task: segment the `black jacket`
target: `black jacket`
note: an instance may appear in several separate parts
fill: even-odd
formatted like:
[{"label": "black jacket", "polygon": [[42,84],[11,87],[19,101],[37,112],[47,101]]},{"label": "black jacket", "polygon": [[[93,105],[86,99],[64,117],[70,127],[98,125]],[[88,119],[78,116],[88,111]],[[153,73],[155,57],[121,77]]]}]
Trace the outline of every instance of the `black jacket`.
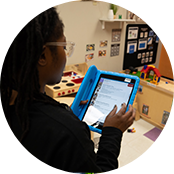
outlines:
[{"label": "black jacket", "polygon": [[[30,152],[36,157],[47,164],[61,170],[72,172],[103,172],[112,170],[118,168],[118,163],[117,158],[119,154],[120,150],[120,145],[122,136],[122,132],[118,129],[110,127],[105,127],[102,131],[102,135],[100,139],[99,149],[96,155],[94,149],[94,144],[90,137],[90,132],[87,124],[79,120],[71,111],[67,109],[66,105],[53,106],[53,105],[40,102],[34,102],[30,108],[29,117],[30,125],[29,130],[24,139],[22,143],[26,149]],[[11,117],[11,126],[12,130],[18,139],[20,139],[22,133],[21,128],[16,115],[15,114],[15,107],[10,105]]]}]

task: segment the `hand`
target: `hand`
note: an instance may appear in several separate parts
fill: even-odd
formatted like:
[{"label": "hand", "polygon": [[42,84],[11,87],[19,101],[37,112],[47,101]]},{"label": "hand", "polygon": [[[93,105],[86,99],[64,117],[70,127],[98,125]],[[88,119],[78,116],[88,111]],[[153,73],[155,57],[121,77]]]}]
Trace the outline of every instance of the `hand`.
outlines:
[{"label": "hand", "polygon": [[[80,105],[84,105],[88,103],[88,100],[83,100],[85,101],[80,101]],[[70,108],[72,105],[71,103]]]},{"label": "hand", "polygon": [[117,108],[116,104],[115,107],[113,109],[108,115],[105,120],[103,127],[114,127],[120,129],[123,133],[126,129],[127,131],[127,128],[131,126],[135,118],[135,111],[132,106],[133,105],[129,105],[129,109],[126,113],[126,104],[124,103],[122,107],[118,112],[119,113],[116,113],[117,109]]}]

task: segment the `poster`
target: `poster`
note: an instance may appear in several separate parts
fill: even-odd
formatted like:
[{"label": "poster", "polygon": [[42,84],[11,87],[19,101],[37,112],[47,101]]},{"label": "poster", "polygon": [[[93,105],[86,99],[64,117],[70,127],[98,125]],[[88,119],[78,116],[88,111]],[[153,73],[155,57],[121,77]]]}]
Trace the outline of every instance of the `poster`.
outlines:
[{"label": "poster", "polygon": [[145,16],[146,6],[144,5],[139,5],[138,10],[138,14],[137,21],[144,21],[145,20]]},{"label": "poster", "polygon": [[95,44],[90,44],[86,45],[86,51],[94,51],[95,49]]},{"label": "poster", "polygon": [[166,123],[170,114],[170,112],[164,111],[163,113],[162,122],[160,122],[164,125],[166,125]]},{"label": "poster", "polygon": [[148,6],[147,8],[147,12],[146,21],[153,21],[153,16],[154,10],[154,6]]},{"label": "poster", "polygon": [[92,54],[86,54],[85,57],[85,62],[87,62],[93,59],[94,57],[94,53],[90,53]]},{"label": "poster", "polygon": [[137,6],[136,4],[131,4],[131,2],[128,6],[128,19],[132,19],[136,20]]},{"label": "poster", "polygon": [[113,57],[114,56],[118,56],[119,54],[120,44],[112,44],[111,47],[111,52],[110,56]]},{"label": "poster", "polygon": [[128,40],[133,39],[137,39],[138,37],[138,27],[129,27],[128,32]]},{"label": "poster", "polygon": [[126,27],[125,47],[124,51],[124,55],[123,70],[127,69],[131,66],[135,68],[143,66],[146,64],[147,65],[152,64],[156,62],[156,58],[157,54],[158,46],[159,39],[155,32],[146,24],[128,24]]},{"label": "poster", "polygon": [[100,50],[98,53],[98,57],[106,57],[106,50]]},{"label": "poster", "polygon": [[113,29],[112,32],[112,42],[120,42],[121,40],[121,30],[115,29]]},{"label": "poster", "polygon": [[147,39],[139,39],[139,43],[138,50],[143,50],[147,49]]},{"label": "poster", "polygon": [[107,47],[108,41],[106,40],[104,41],[100,41],[100,45],[98,46],[102,47],[100,48]]},{"label": "poster", "polygon": [[130,41],[126,44],[128,44],[127,47],[127,52],[128,54],[132,54],[132,53],[136,52],[137,48],[137,41]]},{"label": "poster", "polygon": [[143,103],[142,112],[143,115],[148,117],[149,111],[149,106],[144,104]]}]

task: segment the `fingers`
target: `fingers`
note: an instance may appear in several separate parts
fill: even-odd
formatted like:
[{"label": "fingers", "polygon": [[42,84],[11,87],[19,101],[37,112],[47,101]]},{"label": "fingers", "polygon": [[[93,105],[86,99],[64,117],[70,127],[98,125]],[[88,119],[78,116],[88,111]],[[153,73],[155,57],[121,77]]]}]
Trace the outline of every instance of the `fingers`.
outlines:
[{"label": "fingers", "polygon": [[117,105],[115,105],[113,109],[109,114],[110,115],[114,115],[116,113],[117,109]]},{"label": "fingers", "polygon": [[124,102],[122,105],[122,108],[118,111],[117,115],[120,116],[124,115],[126,111],[127,106],[126,105]]},{"label": "fingers", "polygon": [[132,125],[134,120],[135,120],[135,115],[136,113],[132,106],[129,106],[129,110],[125,115],[125,119],[129,121],[126,122],[128,123],[128,127]]}]

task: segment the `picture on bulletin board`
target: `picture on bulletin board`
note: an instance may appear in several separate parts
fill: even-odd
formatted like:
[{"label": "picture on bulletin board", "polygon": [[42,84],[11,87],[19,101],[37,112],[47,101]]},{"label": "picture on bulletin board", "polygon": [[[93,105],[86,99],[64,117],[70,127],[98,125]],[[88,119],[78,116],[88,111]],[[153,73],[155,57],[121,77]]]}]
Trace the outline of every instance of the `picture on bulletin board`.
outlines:
[{"label": "picture on bulletin board", "polygon": [[142,66],[152,64],[156,62],[157,51],[158,47],[159,39],[155,32],[146,24],[128,24],[126,27],[125,47],[124,52],[123,66],[123,70],[128,69],[131,67],[137,68]]},{"label": "picture on bulletin board", "polygon": [[106,50],[100,50],[98,54],[98,57],[106,57]]},{"label": "picture on bulletin board", "polygon": [[146,21],[153,21],[153,18],[154,14],[153,16],[154,12],[154,8],[156,7],[149,5],[151,6],[147,6],[147,10]]},{"label": "picture on bulletin board", "polygon": [[142,112],[143,115],[148,117],[149,111],[149,106],[144,104],[143,103]]},{"label": "picture on bulletin board", "polygon": [[164,125],[166,125],[166,123],[170,114],[170,112],[164,111],[163,113],[162,122],[160,122]]},{"label": "picture on bulletin board", "polygon": [[106,40],[104,41],[100,41],[100,47],[102,48],[103,47],[107,47],[108,41]]},{"label": "picture on bulletin board", "polygon": [[126,18],[131,19],[132,19],[136,20],[137,6],[136,4],[129,3],[128,8],[128,17]]},{"label": "picture on bulletin board", "polygon": [[138,8],[138,12],[137,21],[144,21],[145,20],[145,16],[146,6],[144,5],[139,5]]},{"label": "picture on bulletin board", "polygon": [[129,27],[128,32],[128,40],[133,39],[137,39],[138,37],[138,27]]},{"label": "picture on bulletin board", "polygon": [[85,57],[85,62],[87,62],[93,59],[94,57],[94,53],[90,53],[92,54],[86,54]]},{"label": "picture on bulletin board", "polygon": [[161,19],[162,7],[156,7],[155,16],[154,21],[161,21]]},{"label": "picture on bulletin board", "polygon": [[90,44],[86,45],[86,51],[94,51],[95,49],[95,44]]}]

